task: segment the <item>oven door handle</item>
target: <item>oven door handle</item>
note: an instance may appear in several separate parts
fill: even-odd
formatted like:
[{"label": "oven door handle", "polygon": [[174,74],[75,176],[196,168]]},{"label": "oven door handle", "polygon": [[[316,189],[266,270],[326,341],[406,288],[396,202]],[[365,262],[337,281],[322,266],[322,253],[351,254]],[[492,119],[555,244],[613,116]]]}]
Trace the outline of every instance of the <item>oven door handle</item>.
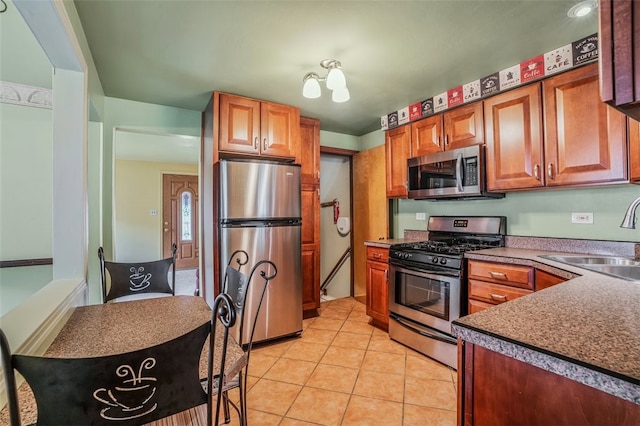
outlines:
[{"label": "oven door handle", "polygon": [[391,265],[402,270],[406,270],[418,273],[422,276],[426,276],[430,278],[437,279],[437,276],[442,276],[446,277],[459,278],[461,274],[457,271],[431,270],[429,270],[424,268],[416,267],[404,264],[398,264],[394,262],[390,262]]},{"label": "oven door handle", "polygon": [[456,161],[456,180],[457,188],[459,192],[464,192],[463,181],[462,170],[463,162],[463,158],[462,153],[458,153]]},{"label": "oven door handle", "polygon": [[415,327],[410,323],[393,313],[390,313],[390,317],[395,320],[398,324],[411,331],[420,335],[447,343],[453,344],[457,344],[457,339],[443,335],[442,334],[430,333],[424,330],[419,329]]}]

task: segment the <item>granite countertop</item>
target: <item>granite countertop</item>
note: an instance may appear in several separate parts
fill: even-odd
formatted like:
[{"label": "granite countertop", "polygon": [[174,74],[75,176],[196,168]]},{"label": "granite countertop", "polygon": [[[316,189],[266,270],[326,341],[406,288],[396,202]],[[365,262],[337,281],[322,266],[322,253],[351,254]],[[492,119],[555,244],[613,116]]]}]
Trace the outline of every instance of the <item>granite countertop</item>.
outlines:
[{"label": "granite countertop", "polygon": [[599,389],[640,405],[640,283],[616,278],[540,257],[542,255],[560,253],[547,251],[504,247],[466,253],[466,258],[532,266],[566,277],[568,281],[477,313],[463,317],[453,323],[453,331],[458,337]]},{"label": "granite countertop", "polygon": [[[203,298],[194,296],[173,296],[166,297],[79,307],[74,312],[44,355],[48,357],[67,358],[104,356],[133,351],[168,341],[195,328],[211,320],[212,311]],[[19,407],[23,424],[31,424],[36,422],[37,411],[33,394],[28,384],[24,382],[18,389]],[[239,345],[230,343],[225,368],[227,377],[234,377],[246,363],[245,353]],[[200,377],[207,377],[208,339],[204,346],[200,360]],[[0,424],[9,424],[8,411],[6,405],[0,412]],[[222,334],[216,330],[216,349],[222,348]],[[214,355],[214,372],[219,370],[220,354]]]}]

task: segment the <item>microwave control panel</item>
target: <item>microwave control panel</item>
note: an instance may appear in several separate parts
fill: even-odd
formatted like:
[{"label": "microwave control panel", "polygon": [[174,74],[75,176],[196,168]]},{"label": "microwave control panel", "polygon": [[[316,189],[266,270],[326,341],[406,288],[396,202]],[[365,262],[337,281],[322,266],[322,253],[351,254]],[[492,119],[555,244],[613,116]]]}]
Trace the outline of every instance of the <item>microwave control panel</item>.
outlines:
[{"label": "microwave control panel", "polygon": [[478,157],[471,157],[465,159],[464,169],[464,177],[463,181],[465,186],[474,186],[478,185]]}]

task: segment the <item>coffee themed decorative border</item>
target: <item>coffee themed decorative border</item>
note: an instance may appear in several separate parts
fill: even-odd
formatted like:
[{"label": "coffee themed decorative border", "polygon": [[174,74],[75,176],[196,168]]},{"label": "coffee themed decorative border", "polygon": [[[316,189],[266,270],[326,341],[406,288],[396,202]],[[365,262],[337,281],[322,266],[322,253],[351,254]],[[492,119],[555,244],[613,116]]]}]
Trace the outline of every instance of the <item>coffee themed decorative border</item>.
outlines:
[{"label": "coffee themed decorative border", "polygon": [[432,97],[397,110],[381,117],[381,130],[388,130],[410,122],[418,120],[464,104],[485,98],[552,75],[573,68],[598,60],[598,34],[596,33],[543,54],[539,55],[522,62],[463,85],[453,88]]}]

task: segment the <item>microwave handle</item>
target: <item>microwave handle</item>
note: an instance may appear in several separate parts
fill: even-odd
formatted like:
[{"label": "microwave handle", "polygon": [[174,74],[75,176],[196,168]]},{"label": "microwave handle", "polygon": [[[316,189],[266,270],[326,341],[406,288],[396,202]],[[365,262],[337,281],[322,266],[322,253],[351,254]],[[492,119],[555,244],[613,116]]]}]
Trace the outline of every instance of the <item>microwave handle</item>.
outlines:
[{"label": "microwave handle", "polygon": [[462,153],[458,153],[456,161],[456,180],[457,188],[459,192],[464,192],[463,183],[462,168],[463,158]]}]

